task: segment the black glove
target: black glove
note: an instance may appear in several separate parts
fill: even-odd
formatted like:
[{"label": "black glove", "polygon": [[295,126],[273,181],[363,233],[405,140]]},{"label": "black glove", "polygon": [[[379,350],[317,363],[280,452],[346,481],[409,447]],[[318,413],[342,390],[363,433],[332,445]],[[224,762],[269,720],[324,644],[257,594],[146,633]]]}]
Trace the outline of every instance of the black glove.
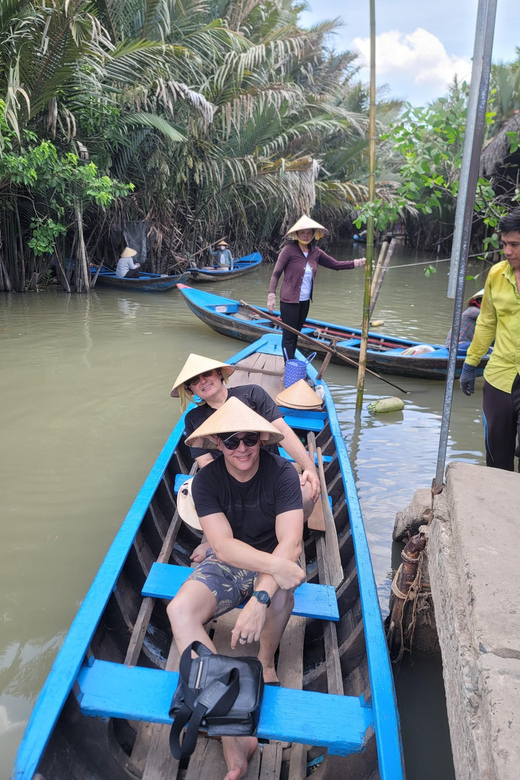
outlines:
[{"label": "black glove", "polygon": [[459,381],[461,389],[464,394],[468,396],[472,395],[474,393],[474,389],[476,374],[476,367],[468,364],[467,362],[464,362],[461,374]]}]

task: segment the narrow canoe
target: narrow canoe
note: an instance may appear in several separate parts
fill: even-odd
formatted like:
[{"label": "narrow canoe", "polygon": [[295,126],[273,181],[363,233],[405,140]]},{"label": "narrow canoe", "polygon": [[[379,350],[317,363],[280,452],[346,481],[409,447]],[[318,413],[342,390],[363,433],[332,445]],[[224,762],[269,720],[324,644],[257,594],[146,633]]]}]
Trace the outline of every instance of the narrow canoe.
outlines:
[{"label": "narrow canoe", "polygon": [[[370,331],[367,354],[367,367],[377,372],[425,379],[444,380],[447,374],[448,350],[445,346],[431,344],[385,335]],[[280,326],[260,317],[235,300],[180,284],[179,288],[190,310],[206,324],[220,334],[248,342],[258,339],[263,333],[280,332]],[[337,353],[357,362],[359,358],[361,330],[310,318],[305,321],[303,332],[329,346],[335,346]],[[403,355],[404,350],[424,345],[432,350],[423,354],[413,355]],[[299,339],[298,347],[307,354],[316,349],[319,353],[319,347],[311,347],[303,339]],[[459,376],[466,355],[462,353],[457,356],[457,376]],[[477,370],[478,375],[482,374],[490,356],[484,356]],[[345,366],[345,361],[333,354],[332,361]],[[261,311],[268,313],[267,308],[258,306]]]},{"label": "narrow canoe", "polygon": [[[164,275],[151,273],[141,272],[139,278],[120,278],[116,276],[115,272],[108,269],[102,268],[97,278],[96,285],[111,287],[115,289],[133,290],[149,292],[163,292],[175,288],[177,284],[187,281],[190,277],[189,272],[173,275]],[[91,268],[92,279],[95,275],[97,269]]]},{"label": "narrow canoe", "polygon": [[190,269],[190,281],[199,283],[206,282],[215,282],[233,279],[251,272],[259,267],[262,261],[262,256],[256,252],[235,260],[233,264],[233,270],[229,271],[221,269],[217,266],[198,269]]},{"label": "narrow canoe", "polygon": [[[223,780],[221,745],[201,735],[187,768],[168,755],[169,705],[177,677],[175,672],[177,660],[165,607],[177,587],[189,570],[191,553],[201,536],[181,521],[176,510],[176,490],[193,466],[183,439],[184,419],[180,418],[125,519],[67,635],[39,697],[19,749],[12,779],[37,780],[160,778],[171,780]],[[252,758],[247,778],[283,777],[306,778],[308,763],[321,764],[317,777],[356,777],[360,780],[403,780],[399,723],[392,677],[366,536],[351,466],[329,389],[323,383],[324,411],[283,410],[286,420],[301,438],[316,445],[316,454],[323,457],[325,491],[322,509],[327,515],[327,533],[307,530],[304,542],[307,582],[295,594],[295,609],[279,648],[278,671],[283,687],[265,689],[257,735],[267,740]],[[237,365],[233,384],[259,383],[275,398],[282,386],[281,337],[271,334],[240,351],[229,362]],[[230,613],[207,626],[220,652],[229,652],[229,626],[237,617]],[[326,602],[310,605],[309,593],[327,594]],[[309,377],[316,381],[316,371],[309,365]],[[292,743],[283,752],[279,741]]]}]

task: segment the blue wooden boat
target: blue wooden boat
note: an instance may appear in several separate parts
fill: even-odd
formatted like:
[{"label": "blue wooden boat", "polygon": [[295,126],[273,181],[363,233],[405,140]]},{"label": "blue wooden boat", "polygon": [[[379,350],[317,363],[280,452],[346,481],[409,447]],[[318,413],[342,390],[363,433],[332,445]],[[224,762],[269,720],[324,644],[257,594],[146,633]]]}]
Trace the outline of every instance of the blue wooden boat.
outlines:
[{"label": "blue wooden boat", "polygon": [[191,281],[200,283],[205,282],[214,282],[233,279],[253,271],[259,267],[262,261],[262,256],[257,251],[251,254],[235,260],[231,271],[223,270],[218,266],[209,266],[202,268],[190,269]]},{"label": "blue wooden boat", "polygon": [[[100,271],[97,278],[96,285],[99,285],[127,291],[132,290],[151,292],[161,292],[174,289],[178,283],[186,282],[190,277],[190,272],[184,272],[180,274],[170,275],[164,275],[152,273],[141,272],[139,278],[120,278],[116,276],[115,271],[103,267]],[[91,275],[93,279],[98,269],[91,267]]]},{"label": "blue wooden boat", "polygon": [[[368,336],[367,367],[375,372],[425,379],[444,380],[447,374],[448,350],[444,345],[429,344],[385,335],[371,331]],[[263,319],[238,301],[180,284],[179,288],[190,310],[212,329],[223,335],[249,342],[256,340],[264,333],[280,332],[280,326],[267,319]],[[309,318],[305,322],[302,332],[334,348],[338,354],[332,355],[331,361],[346,366],[340,355],[358,361],[362,330]],[[298,347],[307,354],[320,349],[299,338]],[[459,377],[466,352],[458,353],[456,373]],[[429,351],[413,356],[404,352],[419,347],[426,347]],[[481,376],[490,355],[483,357],[477,371]],[[257,306],[260,311],[268,313],[267,307]],[[279,317],[279,312],[274,313]]]},{"label": "blue wooden boat", "polygon": [[[201,734],[187,766],[172,759],[168,750],[169,705],[177,680],[176,655],[165,607],[189,572],[190,553],[200,541],[200,535],[181,521],[176,510],[176,493],[189,472],[194,473],[189,451],[183,442],[184,420],[180,418],[120,528],[69,631],[37,701],[15,761],[13,780],[118,780],[164,778],[171,780],[223,780],[221,745]],[[265,689],[257,735],[266,741],[250,760],[248,778],[295,778],[306,778],[308,765],[319,766],[315,777],[355,777],[361,780],[402,780],[403,772],[398,717],[392,677],[368,546],[353,474],[330,392],[323,382],[324,406],[321,411],[282,409],[286,421],[312,449],[323,470],[322,508],[327,532],[306,530],[304,542],[307,582],[296,591],[294,612],[280,644],[277,670],[283,687]],[[259,383],[274,397],[282,388],[281,336],[270,334],[242,350],[229,361],[238,367],[231,378],[234,384]],[[229,626],[225,615],[207,626],[219,652],[229,652]],[[309,365],[308,376],[316,382],[316,371]],[[280,740],[292,744],[282,751]]]}]

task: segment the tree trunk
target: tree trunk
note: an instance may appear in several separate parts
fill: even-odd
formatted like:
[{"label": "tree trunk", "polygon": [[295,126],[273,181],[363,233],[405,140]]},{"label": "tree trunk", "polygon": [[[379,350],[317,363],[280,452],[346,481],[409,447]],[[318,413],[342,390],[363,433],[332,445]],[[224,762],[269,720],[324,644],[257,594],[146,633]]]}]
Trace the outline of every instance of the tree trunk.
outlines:
[{"label": "tree trunk", "polygon": [[82,212],[79,206],[75,207],[76,216],[78,252],[77,273],[76,277],[77,281],[77,292],[82,292],[84,286],[85,292],[90,293],[90,275],[86,252],[84,237]]}]

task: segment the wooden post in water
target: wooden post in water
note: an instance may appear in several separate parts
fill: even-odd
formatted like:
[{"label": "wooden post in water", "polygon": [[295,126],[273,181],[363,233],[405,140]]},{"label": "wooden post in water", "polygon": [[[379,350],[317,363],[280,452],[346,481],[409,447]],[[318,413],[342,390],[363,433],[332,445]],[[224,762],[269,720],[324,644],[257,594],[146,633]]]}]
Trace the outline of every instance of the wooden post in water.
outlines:
[{"label": "wooden post in water", "polygon": [[[367,223],[366,259],[365,274],[362,332],[360,350],[357,388],[356,405],[357,410],[361,409],[363,398],[370,311],[371,288],[372,282],[372,267],[374,248],[374,217],[369,215]],[[373,203],[375,191],[375,52],[375,0],[370,0],[370,100],[369,123],[369,202]]]}]

